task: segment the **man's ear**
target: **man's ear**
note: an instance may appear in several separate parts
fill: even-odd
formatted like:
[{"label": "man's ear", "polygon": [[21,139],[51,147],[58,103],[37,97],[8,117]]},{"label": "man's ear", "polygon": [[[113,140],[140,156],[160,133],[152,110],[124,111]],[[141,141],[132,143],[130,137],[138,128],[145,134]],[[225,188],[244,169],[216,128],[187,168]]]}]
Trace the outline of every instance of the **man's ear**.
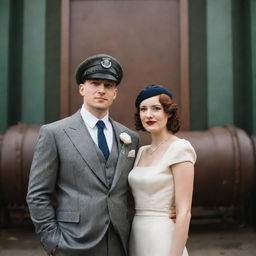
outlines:
[{"label": "man's ear", "polygon": [[84,84],[80,84],[79,87],[79,91],[80,95],[84,96],[85,92],[85,88]]},{"label": "man's ear", "polygon": [[114,99],[116,99],[118,92],[118,90],[116,86],[115,91]]}]

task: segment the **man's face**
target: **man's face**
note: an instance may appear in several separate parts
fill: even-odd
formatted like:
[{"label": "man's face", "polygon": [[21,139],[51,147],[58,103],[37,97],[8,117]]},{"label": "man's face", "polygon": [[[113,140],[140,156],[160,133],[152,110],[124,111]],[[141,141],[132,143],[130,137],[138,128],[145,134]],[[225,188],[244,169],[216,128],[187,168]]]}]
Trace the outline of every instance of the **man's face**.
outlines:
[{"label": "man's face", "polygon": [[116,84],[114,81],[109,80],[95,79],[90,79],[92,80],[87,80],[82,84],[80,84],[79,89],[80,93],[83,97],[84,106],[85,106],[88,111],[95,115],[101,114],[107,112],[109,108],[112,104],[117,95],[117,91]]}]

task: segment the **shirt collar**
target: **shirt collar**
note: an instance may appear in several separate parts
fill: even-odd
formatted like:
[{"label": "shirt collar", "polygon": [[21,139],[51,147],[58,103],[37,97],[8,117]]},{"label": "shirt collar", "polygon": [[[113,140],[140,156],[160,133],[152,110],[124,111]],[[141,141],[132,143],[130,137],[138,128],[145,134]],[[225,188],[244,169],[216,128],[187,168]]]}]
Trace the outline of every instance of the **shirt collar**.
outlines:
[{"label": "shirt collar", "polygon": [[112,128],[111,127],[111,124],[109,120],[109,115],[108,111],[107,114],[101,119],[99,119],[96,117],[85,108],[84,105],[82,105],[81,110],[81,114],[82,118],[87,125],[91,128],[93,129],[98,121],[98,120],[102,120],[105,124],[105,128],[108,129]]}]

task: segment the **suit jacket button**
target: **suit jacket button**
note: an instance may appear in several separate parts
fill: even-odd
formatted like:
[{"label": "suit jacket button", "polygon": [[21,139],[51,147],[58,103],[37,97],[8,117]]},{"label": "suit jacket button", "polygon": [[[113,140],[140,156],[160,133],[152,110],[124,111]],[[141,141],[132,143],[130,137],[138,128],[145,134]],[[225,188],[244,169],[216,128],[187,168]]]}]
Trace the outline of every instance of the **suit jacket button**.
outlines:
[{"label": "suit jacket button", "polygon": [[111,222],[108,220],[106,220],[105,223],[107,225]]}]

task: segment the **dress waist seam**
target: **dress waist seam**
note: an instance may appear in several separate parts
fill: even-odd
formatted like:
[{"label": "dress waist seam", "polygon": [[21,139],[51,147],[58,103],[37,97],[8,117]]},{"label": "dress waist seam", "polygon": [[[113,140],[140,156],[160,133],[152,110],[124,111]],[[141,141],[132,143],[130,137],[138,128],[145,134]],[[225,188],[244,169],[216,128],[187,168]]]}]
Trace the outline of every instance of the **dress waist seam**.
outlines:
[{"label": "dress waist seam", "polygon": [[137,216],[153,216],[166,217],[166,216],[168,217],[172,215],[173,211],[169,210],[153,209],[138,209],[137,207],[135,214]]}]

